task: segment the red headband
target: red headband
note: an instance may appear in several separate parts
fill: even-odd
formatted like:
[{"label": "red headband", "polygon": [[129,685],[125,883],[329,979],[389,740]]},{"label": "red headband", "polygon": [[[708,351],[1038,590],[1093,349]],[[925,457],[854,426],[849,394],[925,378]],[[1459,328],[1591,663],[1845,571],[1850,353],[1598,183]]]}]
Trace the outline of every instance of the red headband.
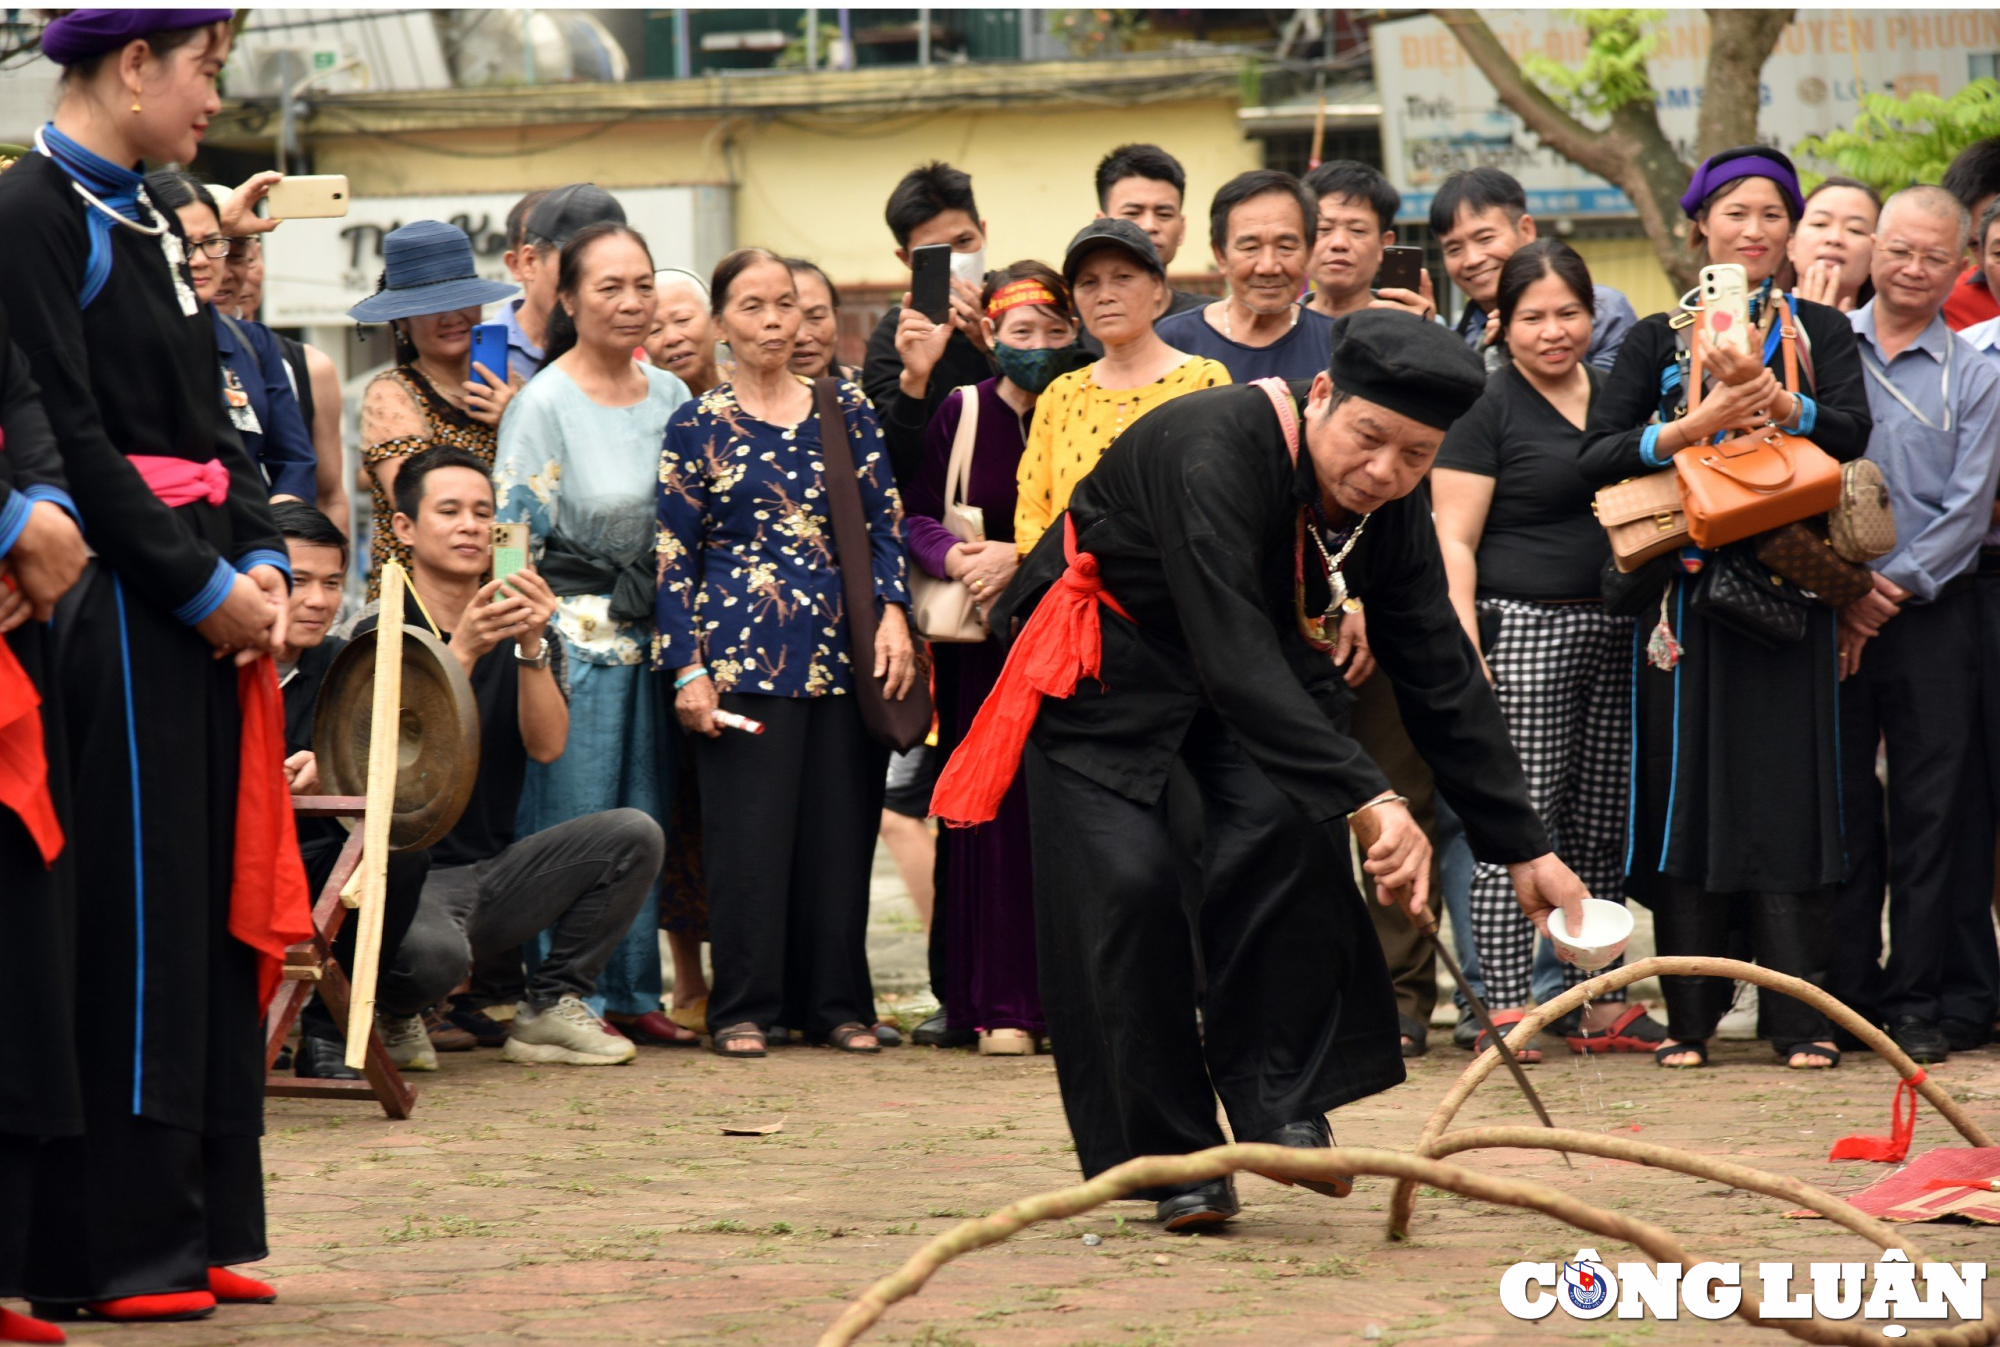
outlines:
[{"label": "red headband", "polygon": [[1024,278],[1009,282],[996,291],[987,304],[985,314],[988,319],[997,319],[1009,309],[1024,306],[1045,306],[1059,311],[1065,306],[1042,281],[1031,278]]}]

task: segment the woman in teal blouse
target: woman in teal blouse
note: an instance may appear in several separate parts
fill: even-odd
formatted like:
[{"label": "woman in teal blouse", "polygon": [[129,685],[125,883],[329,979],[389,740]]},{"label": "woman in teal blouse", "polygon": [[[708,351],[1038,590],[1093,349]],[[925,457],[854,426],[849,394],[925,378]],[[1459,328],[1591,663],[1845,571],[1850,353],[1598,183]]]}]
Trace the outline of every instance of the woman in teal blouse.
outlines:
[{"label": "woman in teal blouse", "polygon": [[[876,1052],[872,987],[865,956],[868,885],[888,753],[866,734],[859,713],[812,386],[787,370],[801,319],[792,274],[779,256],[746,248],[723,259],[711,286],[716,319],[737,360],[736,377],[680,408],[668,422],[659,481],[655,668],[673,675],[681,724],[695,734],[714,973],[708,1011],[717,1053],[761,1057],[772,1024],[797,1027],[846,1051]],[[900,509],[876,416],[858,388],[842,380],[838,397],[870,533],[874,595],[882,616],[875,650],[858,653],[898,697],[914,682]],[[760,734],[717,726],[718,709],[762,724]]]}]

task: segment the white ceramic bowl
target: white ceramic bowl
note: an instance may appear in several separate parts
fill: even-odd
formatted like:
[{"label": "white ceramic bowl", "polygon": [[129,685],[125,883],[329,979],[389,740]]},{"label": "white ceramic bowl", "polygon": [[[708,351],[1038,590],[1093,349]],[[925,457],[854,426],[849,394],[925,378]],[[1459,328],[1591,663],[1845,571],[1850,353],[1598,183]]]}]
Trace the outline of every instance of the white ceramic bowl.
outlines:
[{"label": "white ceramic bowl", "polygon": [[1549,916],[1548,925],[1559,959],[1587,971],[1594,971],[1609,965],[1622,954],[1634,929],[1634,918],[1623,904],[1588,897],[1583,902],[1583,930],[1573,935],[1567,930],[1563,913],[1559,910]]}]

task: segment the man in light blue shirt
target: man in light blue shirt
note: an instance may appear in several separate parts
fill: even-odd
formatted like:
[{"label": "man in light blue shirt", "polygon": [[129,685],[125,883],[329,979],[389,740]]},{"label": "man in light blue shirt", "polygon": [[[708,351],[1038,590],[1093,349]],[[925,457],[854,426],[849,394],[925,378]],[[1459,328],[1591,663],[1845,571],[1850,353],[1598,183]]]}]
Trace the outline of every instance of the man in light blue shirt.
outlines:
[{"label": "man in light blue shirt", "polygon": [[[1984,1045],[2000,1005],[2000,968],[1989,911],[1995,837],[1982,738],[1975,576],[2000,477],[2000,367],[1950,331],[1940,315],[1966,245],[1970,222],[1962,204],[1938,187],[1917,186],[1894,195],[1882,210],[1872,265],[1875,299],[1850,317],[1859,340],[1874,427],[1867,452],[1888,481],[1898,534],[1895,549],[1873,563],[1874,591],[1841,609],[1840,739],[1850,872],[1829,925],[1836,938],[1827,990],[1881,1023],[1919,1064]],[[1890,954],[1886,967],[1876,967],[1885,880],[1890,891]],[[1887,746],[1888,789],[1877,784],[1877,742]]]}]

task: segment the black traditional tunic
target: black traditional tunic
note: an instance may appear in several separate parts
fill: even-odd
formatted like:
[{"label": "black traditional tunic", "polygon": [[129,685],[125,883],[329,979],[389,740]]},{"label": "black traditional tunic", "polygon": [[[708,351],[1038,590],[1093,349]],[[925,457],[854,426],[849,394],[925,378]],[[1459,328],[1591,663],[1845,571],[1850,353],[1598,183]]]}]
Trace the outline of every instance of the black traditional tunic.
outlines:
[{"label": "black traditional tunic", "polygon": [[[76,1135],[83,1129],[73,1018],[75,982],[75,918],[69,846],[48,867],[20,818],[0,806],[0,1022],[17,1027],[0,1038],[0,1299],[18,1293],[27,1235],[27,1216],[37,1138]],[[57,448],[23,357],[12,345],[4,313],[0,313],[0,534],[2,541],[37,501],[68,502]],[[30,620],[2,639],[41,696],[44,745],[58,818],[69,828],[57,687],[48,665],[48,627]]]},{"label": "black traditional tunic", "polygon": [[[104,242],[112,263],[91,303],[81,307],[91,246],[88,206],[59,165],[36,153],[0,176],[0,226],[14,253],[0,273],[0,294],[41,391],[95,560],[61,607],[55,629],[73,795],[69,846],[75,858],[81,995],[76,1006],[86,1133],[44,1148],[25,1290],[54,1304],[206,1288],[206,1267],[264,1255],[258,1138],[262,1125],[262,1061],[254,954],[228,933],[239,728],[235,670],[190,625],[215,604],[239,568],[289,564],[264,500],[268,492],[222,412],[213,330],[205,316],[185,311],[158,239],[117,224]],[[135,454],[224,463],[231,483],[226,503],[166,507],[126,459]]]},{"label": "black traditional tunic", "polygon": [[[1643,877],[1665,874],[1714,892],[1806,893],[1836,883],[1844,873],[1836,725],[1838,693],[1835,613],[1814,604],[1803,640],[1773,649],[1706,620],[1691,606],[1691,577],[1676,578],[1666,596],[1668,620],[1683,649],[1673,672],[1655,669],[1644,654],[1659,613],[1652,609],[1635,624],[1636,709],[1628,873],[1641,897],[1656,897]],[[1666,314],[1641,320],[1625,341],[1608,382],[1592,405],[1581,452],[1583,474],[1598,486],[1660,470],[1640,453],[1648,422],[1675,420],[1686,397],[1673,373],[1678,347]],[[1792,299],[1810,357],[1811,379],[1801,362],[1801,389],[1817,406],[1806,436],[1837,460],[1848,461],[1864,454],[1872,424],[1856,340],[1846,316],[1831,308]],[[1767,363],[1783,378],[1782,353],[1774,344]]]},{"label": "black traditional tunic", "polygon": [[[1319,490],[1306,454],[1295,469],[1266,393],[1250,386],[1199,391],[1139,420],[1114,444],[1070,501],[1080,549],[1096,556],[1105,586],[1135,621],[1102,610],[1102,683],[1083,682],[1069,699],[1042,701],[1027,757],[1034,825],[1041,981],[1065,1104],[1086,1174],[1139,1154],[1183,1152],[1219,1142],[1213,1095],[1220,1095],[1236,1136],[1246,1139],[1402,1082],[1396,1008],[1379,945],[1351,876],[1344,815],[1389,788],[1385,777],[1333,720],[1343,698],[1330,658],[1303,639],[1294,614],[1295,521]],[[1481,858],[1505,864],[1550,851],[1496,703],[1448,601],[1443,563],[1423,492],[1377,509],[1343,568],[1351,589],[1367,598],[1373,646],[1410,730]],[[1163,787],[1177,757],[1202,791],[1204,900],[1196,919],[1208,981],[1198,1038],[1186,924],[1175,879]],[[1064,566],[1060,526],[1032,552],[995,617],[998,627],[1025,613]],[[1309,542],[1307,608],[1318,613],[1329,597]]]}]

